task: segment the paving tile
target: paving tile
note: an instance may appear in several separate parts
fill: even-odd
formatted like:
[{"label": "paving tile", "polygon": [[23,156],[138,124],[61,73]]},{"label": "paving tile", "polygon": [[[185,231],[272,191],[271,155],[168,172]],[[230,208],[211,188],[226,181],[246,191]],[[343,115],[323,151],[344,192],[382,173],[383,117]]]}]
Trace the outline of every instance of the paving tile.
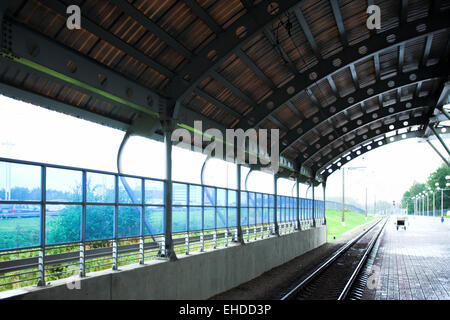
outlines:
[{"label": "paving tile", "polygon": [[425,217],[410,217],[406,230],[396,230],[395,217],[391,217],[388,222],[374,261],[374,265],[379,267],[379,286],[372,290],[366,288],[362,299],[389,300],[450,300],[450,220],[441,223],[439,218]]}]

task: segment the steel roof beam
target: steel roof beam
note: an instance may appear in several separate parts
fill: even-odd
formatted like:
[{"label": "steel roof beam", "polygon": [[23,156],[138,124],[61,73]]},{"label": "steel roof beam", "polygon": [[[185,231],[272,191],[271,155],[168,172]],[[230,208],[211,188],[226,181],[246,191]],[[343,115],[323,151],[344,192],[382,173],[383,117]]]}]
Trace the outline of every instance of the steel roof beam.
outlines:
[{"label": "steel roof beam", "polygon": [[[320,173],[324,170],[327,171],[322,174],[328,176],[332,173],[327,172],[331,167],[333,170],[337,170],[345,164],[356,158],[364,153],[375,149],[381,146],[376,143],[372,143],[384,136],[383,142],[385,146],[392,136],[396,141],[396,137],[404,135],[407,137],[408,133],[398,133],[398,129],[390,130],[387,125],[386,127],[381,128],[378,135],[375,130],[364,135],[358,137],[354,140],[355,144],[351,148],[345,149],[340,148],[330,155],[332,156],[326,158],[331,159],[320,164],[317,161],[311,169],[313,172]],[[422,129],[414,131],[410,131],[412,127],[417,126],[423,127],[425,120],[422,116],[422,118],[417,118],[411,121],[410,125],[406,126],[402,126],[399,122],[394,123],[396,128],[405,128],[409,130],[409,133],[412,133],[414,137],[421,137],[425,131]],[[395,135],[386,137],[386,133],[397,131]],[[366,148],[369,143],[371,147],[370,150]],[[337,166],[338,161],[341,161],[341,166]],[[347,153],[350,157],[350,160],[347,159]],[[359,149],[360,154],[357,153]]]},{"label": "steel roof beam", "polygon": [[290,71],[294,74],[295,74],[299,73],[295,65],[285,51],[268,27],[266,26],[264,29],[264,34],[268,40],[272,45],[272,46],[278,50],[283,60],[287,63],[289,71]]},{"label": "steel roof beam", "polygon": [[[192,53],[179,42],[165,31],[142,12],[133,5],[127,1],[119,0],[110,0],[111,4],[112,3],[123,12],[128,15],[144,27],[150,32],[154,34],[168,45],[180,53],[188,59],[192,57]],[[83,18],[83,25],[86,19],[87,18]],[[55,0],[50,0],[53,2]]]},{"label": "steel roof beam", "polygon": [[[318,108],[320,117],[325,119],[327,117],[324,112],[322,106],[318,100],[314,95],[310,89],[306,89],[306,91],[311,100],[316,107]],[[337,137],[338,135],[338,134],[335,127],[331,121],[331,123],[329,122],[332,129],[332,130]],[[315,133],[316,135],[320,136],[320,135],[316,129],[316,127],[314,127],[311,131]],[[344,112],[347,117],[346,111],[344,111]],[[283,150],[285,150],[284,147]],[[281,151],[280,154],[282,153]]]},{"label": "steel roof beam", "polygon": [[[196,15],[207,24],[209,28],[215,32],[217,34],[221,33],[223,30],[221,27],[195,0],[184,0],[185,3],[193,12]],[[122,0],[118,0],[116,1],[120,1]]]},{"label": "steel roof beam", "polygon": [[[365,133],[361,135],[356,137],[350,141],[351,146],[349,147],[342,146],[342,145],[325,155],[322,155],[320,159],[316,161],[312,164],[306,164],[306,162],[303,162],[303,166],[307,165],[313,170],[321,169],[319,171],[328,166],[332,163],[336,163],[338,158],[342,157],[342,155],[346,155],[350,150],[355,150],[361,145],[365,144],[369,141],[377,138],[386,134],[394,131],[419,125],[424,127],[426,123],[426,116],[418,117],[413,117],[407,120],[409,125],[405,126],[403,121],[396,119],[394,123],[384,124],[382,126],[372,130],[373,129],[368,128],[369,130]],[[392,130],[390,127],[392,124],[394,127]],[[329,159],[324,161],[324,158]],[[313,161],[311,157],[310,162]]]},{"label": "steel roof beam", "polygon": [[194,93],[199,96],[208,101],[217,107],[228,113],[234,117],[237,118],[241,117],[241,114],[236,111],[210,95],[200,89],[197,88],[193,90]]},{"label": "steel roof beam", "polygon": [[[313,128],[319,125],[331,117],[333,117],[342,112],[351,108],[360,103],[368,100],[375,96],[379,96],[386,93],[401,87],[407,87],[411,85],[410,75],[414,73],[418,82],[443,76],[446,76],[447,72],[441,65],[437,65],[427,68],[423,67],[419,70],[399,75],[397,77],[383,80],[371,87],[373,90],[373,94],[369,95],[366,90],[359,90],[350,96],[354,99],[348,102],[348,97],[340,98],[333,103],[334,111],[329,106],[327,109],[323,109],[324,113],[324,116],[319,117],[317,121],[309,121],[301,124],[292,129],[282,140],[286,142],[286,147],[281,148],[280,152],[283,153],[289,147],[299,140]],[[390,81],[395,81],[396,88],[390,87]],[[304,131],[300,136],[297,131],[300,128]]]},{"label": "steel roof beam", "polygon": [[255,1],[249,0],[239,0],[241,3],[246,9],[250,9],[253,5],[253,2]]},{"label": "steel roof beam", "polygon": [[[172,99],[171,105],[175,106],[176,101],[182,101],[189,93],[194,88],[207,76],[210,71],[214,70],[239,49],[256,35],[264,30],[263,28],[278,19],[284,13],[298,4],[299,0],[284,0],[278,2],[278,10],[275,12],[268,10],[267,2],[263,1],[250,7],[247,7],[247,13],[243,15],[230,25],[227,29],[222,32],[202,49],[185,64],[169,84],[168,89],[169,94]],[[236,34],[236,30],[241,27],[244,27],[246,32],[243,36],[239,37]],[[216,59],[212,60],[207,57],[211,52],[215,52]],[[302,0],[300,2],[306,1]]]},{"label": "steel roof beam", "polygon": [[[419,130],[415,131],[411,131],[407,133],[401,134],[396,135],[391,137],[386,137],[380,140],[378,140],[382,142],[381,146],[377,143],[372,144],[370,150],[364,147],[360,149],[359,155],[356,150],[355,152],[348,150],[346,150],[336,157],[334,159],[338,158],[350,151],[350,155],[351,159],[347,161],[346,157],[341,160],[341,165],[340,167],[335,164],[331,165],[331,167],[327,169],[326,168],[332,161],[327,163],[326,165],[321,167],[316,173],[320,173],[325,169],[325,171],[320,175],[325,179],[335,171],[338,170],[347,163],[353,160],[366,153],[374,150],[382,146],[399,141],[412,138],[418,138],[422,136],[424,132],[423,130]],[[366,144],[369,139],[359,144],[361,145]],[[377,137],[370,139],[371,140],[375,140]],[[392,137],[395,141],[390,141]],[[331,169],[331,172],[327,171]]]},{"label": "steel roof beam", "polygon": [[251,107],[256,107],[256,102],[254,101],[239,89],[236,87],[221,75],[217,72],[213,71],[210,74],[212,78],[219,82],[223,85],[235,95],[238,97]]},{"label": "steel roof beam", "polygon": [[404,61],[405,53],[405,44],[403,43],[399,46],[398,51],[398,70],[399,72],[403,72]]},{"label": "steel roof beam", "polygon": [[[169,78],[173,78],[175,74],[170,70],[166,67],[156,62],[144,53],[136,49],[109,31],[96,24],[86,17],[84,16],[82,19],[82,28],[101,39],[109,43],[118,49],[129,55],[133,57],[137,60],[145,64],[158,72]],[[43,4],[61,16],[66,17],[66,6],[58,1],[52,0],[43,1]],[[123,1],[124,4],[129,2]]]},{"label": "steel roof beam", "polygon": [[441,110],[445,111],[443,108],[444,105],[450,102],[450,81],[447,81],[444,85],[442,89],[442,91],[438,100],[437,107],[443,109]]},{"label": "steel roof beam", "polygon": [[426,42],[423,54],[422,60],[422,64],[425,65],[426,65],[428,60],[431,49],[433,39],[433,35],[431,34],[432,35],[428,35],[426,39]]},{"label": "steel roof beam", "polygon": [[296,17],[307,39],[307,40],[311,47],[316,57],[320,60],[321,58],[320,50],[319,49],[306,20],[301,10],[299,5],[297,5],[293,10]]},{"label": "steel roof beam", "polygon": [[433,126],[434,125],[429,125],[428,127],[430,128],[433,133],[437,138],[446,151],[449,156],[450,154],[450,150],[443,139],[442,138]]},{"label": "steel roof beam", "polygon": [[426,139],[425,140],[435,152],[444,162],[445,164],[446,162],[446,165],[450,167],[450,164],[447,158],[444,157],[439,151],[431,142],[428,138]]},{"label": "steel roof beam", "polygon": [[288,101],[286,104],[286,105],[300,120],[304,120],[305,118],[303,114],[295,107],[291,101]]},{"label": "steel roof beam", "polygon": [[338,0],[330,0],[331,5],[333,13],[339,33],[341,41],[343,45],[344,46],[348,46],[348,41],[346,33],[344,24],[343,22]]},{"label": "steel roof beam", "polygon": [[336,97],[339,97],[339,92],[333,79],[331,75],[330,75],[326,77],[328,78],[327,79],[331,89],[332,89],[333,93]]},{"label": "steel roof beam", "polygon": [[[8,58],[1,58],[10,63],[14,63],[17,67],[42,76],[65,86],[73,87],[86,94],[111,103],[115,106],[121,106],[137,112],[148,113],[152,115],[157,115],[161,109],[166,109],[167,99],[160,93],[146,87],[137,82],[126,77],[91,58],[85,56],[76,51],[57,42],[9,18],[8,23],[11,28],[12,44],[10,50],[16,59],[16,63]],[[216,128],[223,128],[221,124],[181,105],[181,113],[180,118],[185,125],[194,126],[194,120],[202,119],[204,123]],[[28,47],[38,45],[39,55],[31,55]],[[76,70],[73,72],[66,67],[69,60],[76,64]],[[102,74],[107,80],[103,86],[97,78],[97,74]],[[131,89],[131,94],[127,93],[127,89]]]},{"label": "steel roof beam", "polygon": [[[244,129],[252,127],[266,116],[275,112],[281,106],[307,88],[322,80],[325,80],[329,75],[348,68],[352,64],[367,60],[368,57],[374,56],[375,65],[375,69],[379,77],[380,73],[379,58],[377,54],[396,47],[405,42],[419,39],[442,30],[448,28],[448,24],[442,15],[435,17],[432,21],[424,20],[420,20],[420,23],[427,23],[427,30],[431,33],[425,34],[416,30],[416,26],[419,21],[409,23],[404,26],[399,28],[394,42],[387,47],[386,32],[374,35],[358,45],[367,47],[367,53],[363,56],[353,47],[347,47],[339,53],[329,58],[323,60],[308,71],[308,75],[297,75],[281,88],[274,88],[273,94],[262,101],[255,110],[250,111],[239,123],[238,126]],[[336,58],[342,61],[341,67],[336,67],[333,62]],[[314,74],[314,77],[310,76]]]},{"label": "steel roof beam", "polygon": [[269,116],[271,117],[268,117],[268,121],[269,120],[275,124],[275,125],[279,127],[278,128],[283,130],[287,132],[288,131],[290,130],[285,126],[278,120],[273,116]]},{"label": "steel roof beam", "polygon": [[[69,86],[75,86],[90,95],[96,96],[101,99],[109,101],[115,105],[122,105],[128,108],[134,108],[138,111],[157,114],[160,106],[164,107],[166,103],[165,97],[151,89],[131,80],[91,58],[85,56],[76,51],[57,42],[9,18],[12,38],[10,51],[16,57],[15,62],[47,76],[57,79]],[[76,70],[71,70],[66,66],[69,60],[76,65]],[[38,54],[30,54],[29,46],[37,48]],[[96,75],[103,75],[107,82],[101,83]],[[128,88],[132,90],[131,98],[127,92]],[[152,101],[151,107],[148,101]]]},{"label": "steel roof beam", "polygon": [[273,88],[274,84],[271,79],[268,78],[261,69],[257,66],[255,62],[248,57],[246,53],[239,49],[236,52],[237,57],[255,73],[257,77],[261,79],[269,88]]},{"label": "steel roof beam", "polygon": [[407,22],[408,6],[408,0],[401,0],[401,5],[400,22],[401,24],[405,24]]},{"label": "steel roof beam", "polygon": [[358,90],[360,87],[357,74],[356,71],[355,66],[354,64],[350,64],[350,68],[353,84],[355,88],[355,90]]},{"label": "steel roof beam", "polygon": [[[307,163],[325,150],[329,146],[339,140],[342,140],[346,136],[359,130],[365,127],[369,127],[375,123],[381,121],[407,113],[410,113],[419,110],[430,108],[431,103],[430,99],[422,99],[414,103],[421,106],[408,108],[405,103],[401,103],[399,107],[393,112],[389,112],[386,108],[379,111],[382,111],[364,115],[363,117],[351,121],[341,128],[339,128],[339,136],[334,136],[331,140],[329,136],[323,137],[312,146],[308,147],[304,154],[308,155],[306,159],[299,162],[299,164]],[[374,113],[378,114],[376,118],[372,117]],[[420,105],[426,103],[428,105]],[[343,129],[345,126],[346,130]]]},{"label": "steel roof beam", "polygon": [[14,99],[19,99],[35,105],[44,107],[44,108],[68,114],[73,115],[79,118],[108,126],[117,129],[124,131],[127,131],[131,126],[130,124],[110,118],[101,115],[60,101],[29,91],[0,82],[0,93]]},{"label": "steel roof beam", "polygon": [[380,66],[379,53],[375,54],[373,58],[374,58],[374,64],[376,79],[376,81],[379,81],[381,77]]},{"label": "steel roof beam", "polygon": [[430,7],[429,14],[431,16],[435,15],[440,13],[440,9],[442,4],[442,0],[432,0],[432,3]]}]

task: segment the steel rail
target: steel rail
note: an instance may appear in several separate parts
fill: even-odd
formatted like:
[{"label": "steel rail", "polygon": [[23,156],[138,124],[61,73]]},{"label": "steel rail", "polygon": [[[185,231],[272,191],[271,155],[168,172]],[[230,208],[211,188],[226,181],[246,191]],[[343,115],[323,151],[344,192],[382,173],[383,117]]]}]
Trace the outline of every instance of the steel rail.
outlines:
[{"label": "steel rail", "polygon": [[[336,260],[340,257],[349,249],[363,237],[369,232],[377,226],[384,219],[380,219],[373,225],[371,227],[355,237],[340,248],[328,259],[324,262],[318,267],[316,268],[304,279],[291,290],[279,300],[289,300],[293,298],[299,291],[313,280],[322,274],[322,272],[329,268],[335,260]],[[385,225],[381,229],[382,231]]]},{"label": "steel rail", "polygon": [[367,260],[367,259],[373,248],[376,242],[384,229],[385,226],[388,220],[389,219],[385,219],[385,221],[383,225],[377,234],[371,240],[364,254],[359,263],[355,269],[343,290],[339,296],[337,300],[345,300],[349,292],[351,292],[351,289],[354,283],[354,282],[360,273]]}]

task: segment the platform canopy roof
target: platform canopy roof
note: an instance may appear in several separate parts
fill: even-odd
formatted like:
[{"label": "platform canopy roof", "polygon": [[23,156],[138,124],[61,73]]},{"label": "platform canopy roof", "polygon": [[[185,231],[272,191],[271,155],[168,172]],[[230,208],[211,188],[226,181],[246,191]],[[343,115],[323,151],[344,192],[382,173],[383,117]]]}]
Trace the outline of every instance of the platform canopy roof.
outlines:
[{"label": "platform canopy roof", "polygon": [[[280,153],[282,157],[282,174],[321,181],[345,163],[370,150],[399,139],[423,136],[438,107],[438,103],[449,74],[450,1],[438,0],[310,0],[304,1],[190,0],[16,0],[0,2],[0,10],[3,16],[0,67],[0,93],[103,124],[155,138],[161,137],[161,128],[147,133],[151,121],[172,118],[181,127],[192,128],[194,120],[202,120],[204,127],[223,129],[280,128]],[[69,30],[66,25],[69,5],[78,5],[81,9],[81,29]],[[369,29],[367,25],[369,5],[378,5],[381,13],[381,29]]]}]

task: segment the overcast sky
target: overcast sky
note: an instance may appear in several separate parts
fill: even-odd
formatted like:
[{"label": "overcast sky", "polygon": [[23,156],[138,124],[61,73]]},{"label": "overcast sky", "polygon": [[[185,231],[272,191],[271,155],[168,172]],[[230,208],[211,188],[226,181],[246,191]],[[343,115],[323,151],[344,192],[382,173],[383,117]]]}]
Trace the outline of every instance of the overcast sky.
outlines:
[{"label": "overcast sky", "polygon": [[[59,113],[0,96],[0,157],[10,158],[88,168],[116,172],[116,155],[124,132],[99,125]],[[369,202],[373,203],[373,199],[389,201],[400,200],[403,193],[415,181],[424,182],[430,173],[440,166],[442,161],[426,143],[421,143],[415,138],[378,148],[350,162],[346,167],[366,167],[366,169],[346,171],[346,196],[364,202],[365,188],[368,188]],[[139,137],[132,137],[124,150],[123,165],[127,173],[164,179],[164,151],[162,143]],[[200,171],[205,155],[174,147],[173,162],[173,180],[200,183]],[[235,176],[234,165],[215,160],[206,166],[205,183],[235,188]],[[262,192],[272,192],[273,182],[271,175],[262,173],[252,173],[248,182],[249,189]],[[329,177],[327,184],[327,196],[341,197],[342,192],[342,178],[341,171],[337,171]],[[292,191],[293,181],[281,181],[278,186],[281,194],[290,195]],[[0,188],[4,187],[4,171],[0,171]],[[305,196],[306,186],[301,186],[301,196]],[[321,187],[316,193],[321,197]],[[442,150],[436,140],[434,144]],[[244,179],[246,171],[242,174]]]}]

